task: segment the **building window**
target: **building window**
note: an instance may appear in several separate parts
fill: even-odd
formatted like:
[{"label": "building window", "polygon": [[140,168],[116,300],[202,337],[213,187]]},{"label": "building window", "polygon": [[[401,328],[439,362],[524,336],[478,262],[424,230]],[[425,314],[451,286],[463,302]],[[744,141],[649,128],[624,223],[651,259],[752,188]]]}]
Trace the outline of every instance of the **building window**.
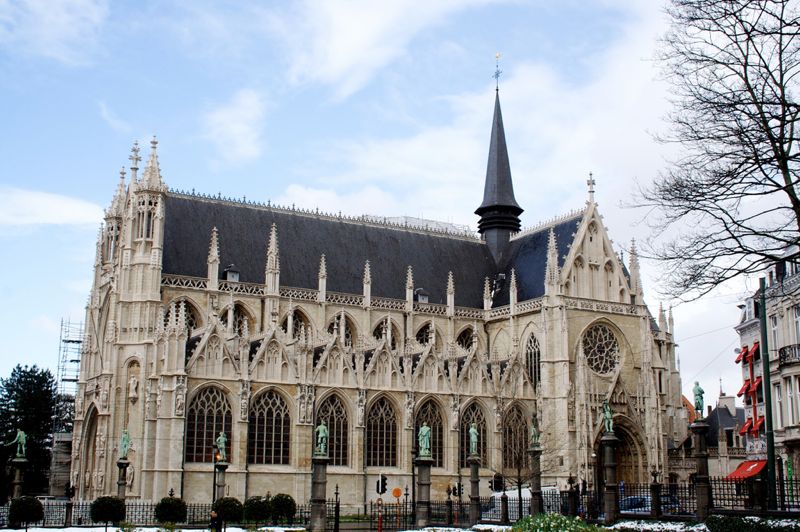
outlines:
[{"label": "building window", "polygon": [[213,462],[214,447],[218,433],[223,432],[227,438],[226,454],[229,461],[232,435],[232,417],[230,405],[223,391],[215,387],[208,387],[199,392],[192,400],[187,413],[187,424],[185,448],[185,457],[187,462]]},{"label": "building window", "polygon": [[249,413],[248,438],[248,463],[259,464],[289,464],[290,434],[290,419],[289,410],[283,398],[277,393],[273,391],[269,391],[260,395],[251,405]]},{"label": "building window", "polygon": [[456,342],[459,346],[466,350],[471,350],[473,343],[473,332],[472,328],[468,327],[458,335]]},{"label": "building window", "polygon": [[773,395],[775,399],[775,405],[776,417],[775,417],[777,428],[783,428],[783,412],[781,390],[781,386],[779,383],[774,385],[774,390]]},{"label": "building window", "polygon": [[[381,321],[381,322],[377,324],[373,331],[373,337],[377,340],[381,340],[384,336],[388,336],[389,332],[385,319]],[[399,337],[399,333],[396,327],[391,323],[391,339],[390,350],[397,350],[397,338]]]},{"label": "building window", "polygon": [[773,315],[769,317],[771,333],[771,343],[770,347],[772,351],[777,351],[778,347],[778,315]]},{"label": "building window", "polygon": [[155,204],[152,198],[146,195],[140,198],[137,205],[136,230],[137,239],[153,239],[153,227],[155,208]]},{"label": "building window", "polygon": [[534,386],[538,386],[541,380],[541,352],[539,343],[535,336],[531,333],[526,343],[526,363],[529,377]]},{"label": "building window", "polygon": [[336,466],[348,466],[348,445],[349,425],[347,412],[341,400],[338,396],[332,395],[325,400],[319,408],[317,415],[317,423],[324,420],[329,432],[328,445],[328,451],[331,465]]},{"label": "building window", "polygon": [[435,401],[428,399],[418,410],[415,420],[415,435],[419,433],[419,428],[426,422],[431,429],[431,441],[430,448],[434,467],[443,467],[444,461],[443,423],[441,413]]},{"label": "building window", "polygon": [[795,425],[797,422],[797,406],[795,401],[794,386],[793,378],[789,377],[785,382],[785,386],[787,393],[787,409],[788,413],[787,418],[791,425]]},{"label": "building window", "polygon": [[[249,334],[249,331],[254,331],[254,325],[247,312],[241,304],[237,303],[233,307],[232,326],[232,332],[240,336],[245,336],[245,333]],[[225,310],[220,317],[222,324],[228,327],[229,312]]]},{"label": "building window", "polygon": [[528,423],[519,407],[514,406],[507,413],[503,421],[503,467],[506,469],[526,469],[528,462],[527,446],[528,438]]},{"label": "building window", "polygon": [[734,431],[731,429],[725,429],[726,442],[728,449],[734,447]]},{"label": "building window", "polygon": [[433,323],[428,323],[430,324],[425,325],[418,330],[416,334],[416,341],[422,345],[426,345],[430,343],[433,338]]},{"label": "building window", "polygon": [[612,372],[616,368],[619,361],[619,345],[615,335],[608,326],[601,324],[596,324],[589,328],[585,333],[582,341],[583,351],[590,368],[597,373],[602,375],[606,375]]},{"label": "building window", "polygon": [[[345,317],[343,321],[344,321],[344,342],[345,346],[349,347],[353,345],[353,332],[354,328],[350,320]],[[329,325],[327,329],[329,334],[333,334],[335,329],[337,330],[337,334],[340,334],[339,330],[340,331],[342,319],[341,317],[336,317]],[[338,327],[335,326],[338,324]]]},{"label": "building window", "polygon": [[382,397],[373,404],[369,411],[366,426],[366,448],[367,456],[366,465],[370,467],[395,467],[397,463],[397,423],[396,414],[389,401]]},{"label": "building window", "polygon": [[[308,320],[303,313],[295,309],[288,313],[282,322],[281,327],[284,333],[292,332],[290,338],[294,339],[299,338],[301,329],[304,329],[306,333],[310,332]],[[289,320],[290,316],[292,320],[292,330],[288,332]]]},{"label": "building window", "polygon": [[795,340],[797,344],[800,344],[800,305],[795,305],[793,308],[794,319],[795,335]]},{"label": "building window", "polygon": [[192,304],[185,300],[181,300],[175,304],[175,306],[170,305],[168,311],[164,316],[164,328],[168,327],[169,323],[172,318],[172,312],[176,313],[175,319],[177,323],[180,313],[180,305],[184,305],[184,324],[189,334],[200,325],[199,314]]},{"label": "building window", "polygon": [[469,432],[472,423],[475,423],[478,431],[478,448],[477,450],[482,462],[482,467],[489,468],[490,466],[487,460],[486,423],[483,412],[478,403],[472,402],[461,415],[460,424],[460,467],[468,467],[467,458],[469,454],[470,441]]}]

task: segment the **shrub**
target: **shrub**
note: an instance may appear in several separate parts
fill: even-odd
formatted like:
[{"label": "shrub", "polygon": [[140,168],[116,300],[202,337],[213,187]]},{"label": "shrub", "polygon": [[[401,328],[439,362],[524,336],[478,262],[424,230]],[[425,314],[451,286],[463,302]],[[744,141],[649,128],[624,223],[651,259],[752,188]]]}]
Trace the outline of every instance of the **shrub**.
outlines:
[{"label": "shrub", "polygon": [[11,500],[8,517],[9,523],[14,529],[24,525],[27,531],[28,525],[42,520],[44,517],[44,512],[42,504],[36,497],[24,496]]},{"label": "shrub", "polygon": [[259,496],[255,496],[247,499],[244,504],[244,518],[246,521],[258,523],[265,522],[270,518],[270,500]]},{"label": "shrub", "polygon": [[585,522],[579,518],[566,516],[553,513],[548,513],[535,516],[525,517],[513,525],[513,532],[599,532],[602,530],[594,525]]},{"label": "shrub", "polygon": [[222,521],[227,524],[229,522],[238,523],[242,521],[243,513],[243,506],[241,502],[234,497],[224,497],[215,501],[212,508],[216,511]]},{"label": "shrub", "polygon": [[286,523],[291,524],[297,509],[295,501],[290,495],[284,493],[280,493],[275,495],[271,498],[270,505],[271,512],[274,520],[284,520]]},{"label": "shrub", "polygon": [[90,514],[92,521],[99,523],[105,523],[106,530],[109,523],[118,523],[125,520],[125,504],[123,499],[112,496],[102,496],[92,502],[90,508]]},{"label": "shrub", "polygon": [[163,497],[155,507],[155,518],[160,523],[182,523],[186,522],[187,514],[187,506],[186,502],[179,498],[171,497]]}]

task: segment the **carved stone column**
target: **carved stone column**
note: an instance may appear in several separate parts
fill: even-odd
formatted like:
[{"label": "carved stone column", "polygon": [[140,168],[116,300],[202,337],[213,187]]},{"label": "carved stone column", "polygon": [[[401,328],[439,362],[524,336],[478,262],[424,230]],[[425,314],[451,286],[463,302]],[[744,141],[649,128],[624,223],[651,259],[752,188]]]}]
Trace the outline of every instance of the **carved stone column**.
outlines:
[{"label": "carved stone column", "polygon": [[604,524],[612,524],[617,520],[618,514],[618,489],[616,475],[616,465],[615,449],[619,441],[613,432],[606,432],[601,438],[601,443],[603,455],[604,475],[605,486],[604,491]]},{"label": "carved stone column", "polygon": [[696,460],[696,465],[695,488],[697,503],[697,520],[703,522],[708,517],[711,503],[711,489],[709,480],[708,457],[708,453],[706,441],[706,435],[709,429],[708,423],[701,419],[691,424],[690,427],[694,437],[694,451],[693,455]]},{"label": "carved stone column", "polygon": [[13,498],[18,498],[22,496],[23,474],[28,465],[28,461],[25,457],[17,456],[11,462],[14,469],[14,478],[12,482],[12,490]]},{"label": "carved stone column", "polygon": [[226,484],[225,473],[230,464],[226,461],[220,461],[215,463],[215,467],[217,472],[216,476],[215,497],[215,501],[225,496],[225,488]]},{"label": "carved stone column", "polygon": [[416,459],[417,471],[417,491],[416,514],[416,527],[423,528],[428,526],[430,522],[430,500],[431,468],[433,461],[432,457],[424,456]]},{"label": "carved stone column", "polygon": [[469,520],[470,526],[477,524],[480,519],[479,475],[479,469],[481,462],[480,456],[470,455],[467,460],[470,470],[470,497]]},{"label": "carved stone column", "polygon": [[327,524],[327,501],[326,497],[327,475],[327,466],[330,459],[326,456],[312,456],[312,463],[311,509],[310,528],[312,532],[325,532]]},{"label": "carved stone column", "polygon": [[542,448],[537,444],[527,449],[531,459],[531,479],[530,483],[531,489],[531,495],[530,514],[535,515],[543,513],[543,500],[541,488],[541,458]]},{"label": "carved stone column", "polygon": [[118,497],[124,500],[126,496],[126,489],[127,485],[126,481],[127,477],[127,470],[130,464],[129,460],[122,458],[117,461],[118,472],[117,489],[117,497]]}]

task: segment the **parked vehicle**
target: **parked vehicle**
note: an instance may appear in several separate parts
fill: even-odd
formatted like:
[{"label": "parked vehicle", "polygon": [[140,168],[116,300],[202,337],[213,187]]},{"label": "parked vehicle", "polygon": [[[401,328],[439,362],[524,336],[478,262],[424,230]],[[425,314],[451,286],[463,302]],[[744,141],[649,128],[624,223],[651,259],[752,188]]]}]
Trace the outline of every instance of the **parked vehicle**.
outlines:
[{"label": "parked vehicle", "polygon": [[[619,506],[620,512],[630,513],[649,514],[651,511],[651,496],[629,496],[620,500]],[[662,514],[681,514],[686,512],[681,509],[678,499],[672,495],[662,495],[661,500],[661,508]]]}]

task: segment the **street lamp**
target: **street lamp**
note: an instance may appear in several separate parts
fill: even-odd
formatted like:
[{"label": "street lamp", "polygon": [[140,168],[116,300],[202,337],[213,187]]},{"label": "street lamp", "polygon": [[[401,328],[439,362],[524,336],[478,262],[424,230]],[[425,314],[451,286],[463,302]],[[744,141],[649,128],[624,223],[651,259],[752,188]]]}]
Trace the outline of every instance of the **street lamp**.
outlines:
[{"label": "street lamp", "polygon": [[212,504],[216,501],[217,481],[217,464],[221,458],[221,454],[217,446],[215,444],[213,447],[213,471],[212,494]]}]

